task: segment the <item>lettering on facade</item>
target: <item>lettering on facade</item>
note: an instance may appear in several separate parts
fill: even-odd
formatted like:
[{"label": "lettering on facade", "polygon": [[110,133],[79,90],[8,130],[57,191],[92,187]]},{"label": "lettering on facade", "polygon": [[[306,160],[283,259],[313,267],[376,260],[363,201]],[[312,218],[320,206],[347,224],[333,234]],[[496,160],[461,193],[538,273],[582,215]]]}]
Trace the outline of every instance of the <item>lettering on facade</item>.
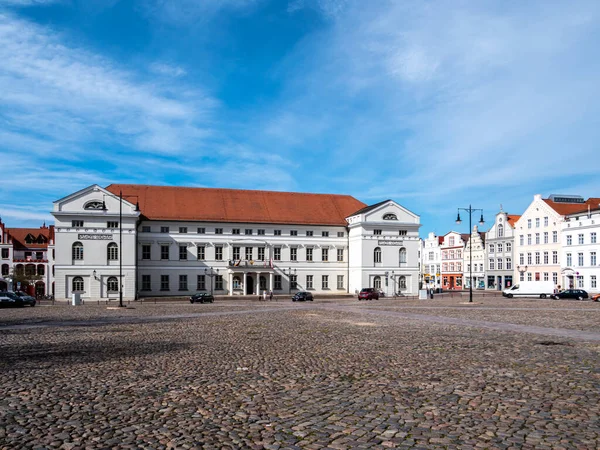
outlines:
[{"label": "lettering on facade", "polygon": [[113,240],[113,235],[111,234],[87,234],[82,233],[78,234],[78,239],[81,240]]},{"label": "lettering on facade", "polygon": [[400,246],[404,245],[402,241],[381,240],[380,240],[378,240],[378,245],[383,246]]}]

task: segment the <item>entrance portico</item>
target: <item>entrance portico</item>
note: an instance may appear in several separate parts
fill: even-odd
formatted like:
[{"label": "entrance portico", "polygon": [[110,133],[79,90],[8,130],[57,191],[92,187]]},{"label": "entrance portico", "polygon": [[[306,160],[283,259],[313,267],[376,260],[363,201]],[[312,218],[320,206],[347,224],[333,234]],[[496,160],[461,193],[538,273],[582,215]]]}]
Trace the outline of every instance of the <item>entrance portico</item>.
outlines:
[{"label": "entrance portico", "polygon": [[229,286],[232,286],[229,290],[229,296],[238,295],[259,295],[264,291],[273,291],[274,285],[274,269],[266,268],[257,269],[257,268],[236,267],[229,269]]}]

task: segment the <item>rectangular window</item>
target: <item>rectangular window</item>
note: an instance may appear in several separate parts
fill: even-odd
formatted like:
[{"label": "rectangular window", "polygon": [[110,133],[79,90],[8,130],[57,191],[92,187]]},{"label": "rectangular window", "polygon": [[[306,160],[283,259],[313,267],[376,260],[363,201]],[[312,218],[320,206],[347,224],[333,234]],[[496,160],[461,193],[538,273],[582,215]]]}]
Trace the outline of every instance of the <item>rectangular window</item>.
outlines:
[{"label": "rectangular window", "polygon": [[519,255],[519,263],[520,265],[524,265],[525,264],[524,261],[524,254],[522,253],[520,254]]},{"label": "rectangular window", "polygon": [[590,265],[592,266],[596,266],[596,252],[590,252]]},{"label": "rectangular window", "polygon": [[223,234],[223,228],[215,228],[215,234]]},{"label": "rectangular window", "polygon": [[375,229],[373,232],[374,235],[380,235],[382,234],[382,230],[380,229]]},{"label": "rectangular window", "polygon": [[142,259],[145,260],[150,260],[151,258],[151,245],[144,244],[143,246],[142,244]]},{"label": "rectangular window", "polygon": [[161,245],[161,259],[164,260],[168,260],[169,258],[169,245]]},{"label": "rectangular window", "polygon": [[187,283],[187,275],[179,275],[179,291],[186,291],[188,290]]},{"label": "rectangular window", "polygon": [[540,227],[540,218],[535,218],[535,227],[538,228]]},{"label": "rectangular window", "polygon": [[520,281],[524,281],[525,279],[524,272],[520,272]]},{"label": "rectangular window", "polygon": [[490,253],[494,253],[495,251],[495,246],[494,244],[490,244],[489,247],[489,251]]},{"label": "rectangular window", "polygon": [[497,269],[499,270],[503,270],[503,261],[500,257],[497,261]]},{"label": "rectangular window", "polygon": [[583,234],[579,234],[578,237],[578,242],[580,245],[584,244],[584,236]]},{"label": "rectangular window", "polygon": [[253,247],[245,247],[245,259],[248,260],[248,261],[253,259]]},{"label": "rectangular window", "polygon": [[232,249],[232,256],[234,260],[237,260],[241,259],[240,254],[240,247],[238,246],[234,246]]},{"label": "rectangular window", "polygon": [[500,253],[504,252],[503,251],[503,245],[504,244],[501,243],[497,244],[497,251]]},{"label": "rectangular window", "polygon": [[223,276],[221,275],[216,275],[215,278],[215,290],[223,290]]},{"label": "rectangular window", "polygon": [[571,246],[572,244],[572,237],[571,235],[567,235],[566,238],[566,245]]},{"label": "rectangular window", "polygon": [[273,259],[276,261],[281,261],[281,248],[279,247],[275,247],[274,249],[273,247],[274,254]]},{"label": "rectangular window", "polygon": [[553,272],[553,282],[556,286],[558,282],[558,274],[557,272]]},{"label": "rectangular window", "polygon": [[552,242],[554,243],[558,243],[558,233],[557,231],[553,231],[553,237]]},{"label": "rectangular window", "polygon": [[149,226],[142,226],[142,232],[151,232],[151,227]]},{"label": "rectangular window", "polygon": [[539,272],[535,272],[535,281],[540,281],[541,279],[540,274]]},{"label": "rectangular window", "polygon": [[553,264],[558,264],[558,251],[553,251]]},{"label": "rectangular window", "polygon": [[596,275],[592,275],[590,276],[591,288],[597,288],[597,284]]},{"label": "rectangular window", "polygon": [[296,230],[290,230],[290,236],[296,236],[298,235],[298,231]]},{"label": "rectangular window", "polygon": [[572,255],[571,253],[567,253],[566,256],[566,265],[569,267],[573,266],[572,265]]},{"label": "rectangular window", "polygon": [[221,246],[215,246],[215,260],[223,260],[223,247]]},{"label": "rectangular window", "polygon": [[240,235],[240,229],[238,228],[233,228],[232,230],[232,234],[235,235]]},{"label": "rectangular window", "polygon": [[596,232],[592,232],[590,235],[591,243],[594,244],[596,243]]},{"label": "rectangular window", "polygon": [[489,259],[489,269],[491,270],[495,270],[495,263],[493,259]]},{"label": "rectangular window", "polygon": [[107,228],[109,228],[114,229],[119,228],[119,222],[117,221],[107,221]]},{"label": "rectangular window", "polygon": [[519,242],[522,247],[524,244],[524,235],[520,235],[519,238]]},{"label": "rectangular window", "polygon": [[540,243],[540,233],[535,233],[535,241],[536,245],[539,245]]},{"label": "rectangular window", "polygon": [[324,290],[329,289],[328,282],[328,275],[322,275],[322,289]]},{"label": "rectangular window", "polygon": [[313,235],[313,231],[309,230],[306,231],[306,236],[308,237],[312,237]]},{"label": "rectangular window", "polygon": [[297,261],[297,249],[296,247],[292,247],[291,249],[290,247],[290,260],[293,261]]},{"label": "rectangular window", "polygon": [[306,248],[306,261],[313,261],[313,248]]},{"label": "rectangular window", "polygon": [[84,224],[83,220],[72,220],[72,227],[76,228],[80,228],[84,226]]},{"label": "rectangular window", "polygon": [[307,275],[306,280],[306,288],[309,289],[313,289],[313,275]]},{"label": "rectangular window", "polygon": [[527,253],[527,264],[530,265],[532,264],[532,253]]},{"label": "rectangular window", "polygon": [[281,236],[282,234],[281,230],[274,230],[274,236]]},{"label": "rectangular window", "polygon": [[258,229],[257,232],[258,235],[265,235],[265,229]]},{"label": "rectangular window", "polygon": [[188,230],[188,228],[186,227],[179,227],[179,233],[182,234],[187,234]]},{"label": "rectangular window", "polygon": [[337,249],[337,261],[339,262],[343,262],[344,260],[344,249]]},{"label": "rectangular window", "polygon": [[200,260],[205,260],[205,246],[203,245],[198,245],[197,248],[197,259]]},{"label": "rectangular window", "polygon": [[329,237],[329,232],[327,231],[322,231],[322,237]]},{"label": "rectangular window", "polygon": [[540,252],[535,252],[535,264],[538,265],[540,264]]},{"label": "rectangular window", "polygon": [[187,245],[180,245],[179,248],[179,259],[182,260],[187,260]]},{"label": "rectangular window", "polygon": [[326,262],[327,260],[328,262],[328,248],[322,248],[322,261]]},{"label": "rectangular window", "polygon": [[543,254],[543,263],[545,264],[549,264],[549,252],[545,251]]},{"label": "rectangular window", "polygon": [[164,233],[169,233],[169,227],[167,226],[161,226],[161,231],[159,232]]},{"label": "rectangular window", "polygon": [[512,250],[512,245],[509,241],[509,243],[506,243],[506,252],[511,252]]},{"label": "rectangular window", "polygon": [[345,237],[345,232],[341,231],[339,232],[337,232],[337,237],[341,237],[341,238]]},{"label": "rectangular window", "polygon": [[532,281],[532,274],[533,273],[529,272],[527,274],[527,281]]},{"label": "rectangular window", "polygon": [[530,219],[528,219],[527,224],[528,229],[531,229],[532,227],[532,220]]},{"label": "rectangular window", "polygon": [[506,258],[506,270],[512,270],[512,258],[508,257],[510,258]]},{"label": "rectangular window", "polygon": [[527,245],[532,245],[532,236],[533,235],[529,234],[527,236]]},{"label": "rectangular window", "polygon": [[245,229],[245,235],[253,235],[253,230],[251,229]]},{"label": "rectangular window", "polygon": [[200,227],[198,228],[197,229],[197,233],[200,234],[205,234],[206,230],[204,227]]},{"label": "rectangular window", "polygon": [[543,275],[543,280],[545,281],[549,281],[549,274],[548,272],[544,272]]},{"label": "rectangular window", "polygon": [[290,289],[294,290],[297,289],[297,275],[290,275]]},{"label": "rectangular window", "polygon": [[584,277],[583,275],[579,275],[578,277],[577,275],[577,287],[580,289],[584,288]]},{"label": "rectangular window", "polygon": [[344,289],[344,276],[342,275],[337,275],[337,289]]},{"label": "rectangular window", "polygon": [[584,264],[584,258],[583,253],[578,253],[578,266],[583,266]]},{"label": "rectangular window", "polygon": [[200,291],[206,290],[206,288],[205,275],[197,275],[197,290]]},{"label": "rectangular window", "polygon": [[258,255],[257,259],[260,261],[264,261],[265,259],[265,247],[258,247]]},{"label": "rectangular window", "polygon": [[282,290],[282,276],[280,275],[275,275],[274,278],[274,289],[277,290]]},{"label": "rectangular window", "polygon": [[142,283],[141,290],[144,291],[151,291],[151,276],[149,275],[142,275]]},{"label": "rectangular window", "polygon": [[161,275],[161,285],[160,290],[163,291],[168,291],[170,290],[169,285],[169,275]]},{"label": "rectangular window", "polygon": [[549,239],[549,237],[548,232],[544,232],[543,234],[544,244],[547,244]]},{"label": "rectangular window", "polygon": [[544,217],[544,227],[547,227],[549,222],[549,218],[547,217],[548,216]]},{"label": "rectangular window", "polygon": [[2,251],[2,258],[4,259],[8,259],[9,257],[9,249],[7,248],[3,248]]}]

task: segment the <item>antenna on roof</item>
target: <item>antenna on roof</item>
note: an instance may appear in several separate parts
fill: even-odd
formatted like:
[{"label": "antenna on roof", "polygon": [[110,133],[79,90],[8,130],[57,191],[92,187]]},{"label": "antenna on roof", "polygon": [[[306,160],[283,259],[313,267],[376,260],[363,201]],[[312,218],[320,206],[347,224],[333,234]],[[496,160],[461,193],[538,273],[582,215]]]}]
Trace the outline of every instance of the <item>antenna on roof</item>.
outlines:
[{"label": "antenna on roof", "polygon": [[500,212],[503,212],[503,207],[501,203],[500,206]]}]

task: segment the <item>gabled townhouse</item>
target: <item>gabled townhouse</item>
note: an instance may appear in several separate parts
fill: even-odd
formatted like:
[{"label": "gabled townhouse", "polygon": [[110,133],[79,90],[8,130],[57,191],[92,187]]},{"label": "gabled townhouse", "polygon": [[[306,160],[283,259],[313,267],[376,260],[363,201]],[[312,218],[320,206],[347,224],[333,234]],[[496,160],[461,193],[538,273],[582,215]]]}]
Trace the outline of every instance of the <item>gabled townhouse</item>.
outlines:
[{"label": "gabled townhouse", "polygon": [[427,238],[423,240],[422,261],[422,270],[424,283],[427,289],[441,289],[441,276],[442,272],[441,267],[442,262],[441,249],[441,244],[443,241],[443,237],[435,235],[435,233],[430,232]]},{"label": "gabled townhouse", "polygon": [[485,289],[485,232],[478,232],[478,227],[474,225],[470,235],[463,235],[463,239],[466,243],[463,253],[464,258],[463,263],[463,277],[465,289],[470,287],[472,282],[473,289]]},{"label": "gabled townhouse", "polygon": [[586,210],[566,215],[562,224],[561,239],[563,243],[561,258],[562,285],[566,288],[577,288],[586,290],[590,293],[596,293],[600,290],[598,284],[600,277],[600,204],[596,204],[592,209],[594,202],[592,198]]},{"label": "gabled townhouse", "polygon": [[463,266],[464,262],[463,255],[466,240],[468,239],[468,235],[452,231],[443,236],[440,246],[441,258],[441,265],[442,289],[447,290],[463,290]]},{"label": "gabled townhouse", "polygon": [[600,201],[597,197],[586,200],[582,196],[568,195],[552,195],[545,199],[539,194],[535,194],[532,202],[521,216],[515,223],[515,257],[517,258],[514,275],[519,281],[551,281],[558,287],[564,288],[565,284],[569,287],[570,280],[568,276],[562,272],[566,262],[561,261],[561,255],[565,244],[562,240],[562,233],[565,216],[585,210],[589,207],[596,208]]},{"label": "gabled townhouse", "polygon": [[53,294],[53,266],[54,225],[48,226],[44,225],[39,228],[8,228],[0,219],[0,290],[22,290],[33,296],[40,296]]},{"label": "gabled townhouse", "polygon": [[486,289],[495,290],[502,290],[511,287],[514,281],[513,277],[514,269],[514,248],[515,224],[520,216],[516,215],[510,215],[502,210],[496,214],[494,223],[485,235],[486,249]]}]

